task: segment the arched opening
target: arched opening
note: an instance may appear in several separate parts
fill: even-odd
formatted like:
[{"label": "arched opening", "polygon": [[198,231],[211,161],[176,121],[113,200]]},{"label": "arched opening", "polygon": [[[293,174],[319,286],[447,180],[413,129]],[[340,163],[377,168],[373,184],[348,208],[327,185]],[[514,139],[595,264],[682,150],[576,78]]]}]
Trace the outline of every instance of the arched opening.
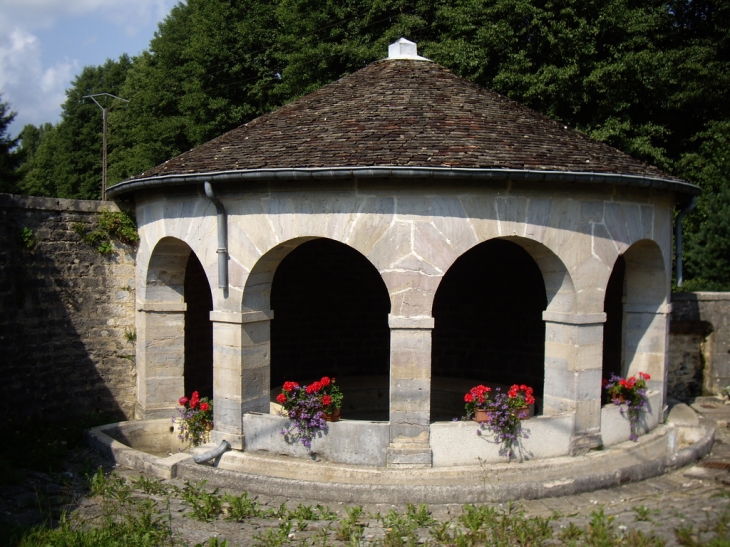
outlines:
[{"label": "arched opening", "polygon": [[282,259],[275,272],[271,287],[271,308],[275,314],[271,326],[271,387],[274,391],[286,380],[307,382],[325,375],[336,377],[344,395],[343,416],[349,418],[388,420],[389,329],[388,320],[390,301],[387,290],[377,269],[360,253],[342,243],[322,238],[302,243]]},{"label": "arched opening", "polygon": [[463,255],[453,264],[444,277],[435,296],[433,311],[435,326],[433,333],[432,364],[431,420],[436,421],[463,415],[463,395],[473,382],[508,386],[515,383],[531,385],[537,397],[542,397],[544,380],[545,331],[542,313],[547,307],[546,287],[541,271],[534,259],[522,246],[507,240],[491,240],[475,247]]},{"label": "arched opening", "polygon": [[624,284],[625,280],[626,264],[624,257],[620,255],[616,261],[605,291],[604,310],[606,317],[603,333],[603,354],[602,375],[604,379],[609,379],[612,374],[619,376],[623,374],[623,303],[625,291]]},{"label": "arched opening", "polygon": [[194,252],[190,252],[185,271],[184,288],[184,299],[186,304],[185,323],[185,342],[184,385],[185,393],[188,397],[193,391],[198,391],[201,397],[213,398],[213,327],[209,317],[213,307],[212,293],[203,267]]},{"label": "arched opening", "polygon": [[652,380],[649,384],[650,389],[664,389],[667,328],[667,313],[666,304],[669,298],[670,278],[660,249],[656,242],[649,240],[642,240],[633,244],[623,255],[625,261],[624,310],[622,376],[636,375],[640,372],[650,373]]},{"label": "arched opening", "polygon": [[139,296],[142,302],[138,324],[138,416],[143,418],[166,417],[174,415],[178,407],[178,399],[185,394],[189,396],[191,391],[198,390],[203,395],[212,396],[212,330],[209,317],[212,306],[211,291],[203,268],[188,244],[170,236],[160,240],[153,249]]}]

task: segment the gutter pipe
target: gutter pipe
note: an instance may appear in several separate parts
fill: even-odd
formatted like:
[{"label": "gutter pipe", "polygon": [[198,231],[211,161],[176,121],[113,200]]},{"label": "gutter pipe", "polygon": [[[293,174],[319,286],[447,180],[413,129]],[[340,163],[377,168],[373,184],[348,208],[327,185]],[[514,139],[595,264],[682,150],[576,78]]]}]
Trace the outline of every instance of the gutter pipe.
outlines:
[{"label": "gutter pipe", "polygon": [[204,463],[217,458],[221,456],[225,452],[231,449],[231,445],[224,439],[219,446],[205,453],[198,455],[194,456],[195,463],[200,464]]},{"label": "gutter pipe", "polygon": [[682,220],[684,216],[695,208],[697,201],[697,196],[693,196],[690,202],[681,209],[676,218],[675,233],[675,246],[676,258],[675,262],[676,266],[676,276],[677,286],[680,287],[683,285],[683,269],[682,234]]},{"label": "gutter pipe", "polygon": [[204,189],[206,197],[215,205],[217,213],[217,222],[218,244],[217,255],[218,253],[218,287],[224,289],[228,288],[227,239],[227,220],[225,208],[214,192],[211,184],[207,179],[204,183]]}]

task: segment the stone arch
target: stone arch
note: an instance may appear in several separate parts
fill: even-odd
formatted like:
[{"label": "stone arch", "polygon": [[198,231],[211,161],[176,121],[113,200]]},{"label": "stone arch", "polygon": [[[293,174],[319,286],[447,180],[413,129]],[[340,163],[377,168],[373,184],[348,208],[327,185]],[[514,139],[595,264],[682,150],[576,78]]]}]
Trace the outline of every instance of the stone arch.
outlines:
[{"label": "stone arch", "polygon": [[348,418],[388,420],[389,327],[390,296],[378,270],[359,252],[343,243],[327,238],[319,238],[303,243],[286,255],[277,266],[272,282],[270,301],[275,317],[271,325],[271,388],[276,390],[286,379],[307,382],[325,376],[336,377],[345,396],[343,411]]},{"label": "stone arch", "polygon": [[625,263],[625,272],[623,286],[623,311],[621,371],[623,375],[636,375],[639,371],[651,374],[650,388],[658,389],[664,385],[667,327],[669,284],[669,277],[662,252],[658,244],[651,240],[643,239],[633,244],[621,255]]},{"label": "stone arch", "polygon": [[[571,278],[560,259],[545,246],[537,242],[521,237],[492,238],[473,247],[458,258],[443,277],[434,298],[433,313],[435,324],[433,335],[432,374],[436,379],[431,398],[433,419],[446,419],[450,413],[463,411],[463,378],[499,384],[523,383],[532,384],[539,396],[544,392],[545,328],[542,316],[546,309],[562,314],[572,312],[575,298]],[[454,359],[461,362],[457,370],[448,370]]]},{"label": "stone arch", "polygon": [[[185,392],[185,372],[193,369],[192,359],[199,358],[198,353],[186,351],[186,325],[189,316],[187,312],[189,302],[199,320],[211,311],[212,298],[207,276],[195,253],[187,243],[174,237],[162,237],[152,249],[143,282],[137,320],[138,341],[137,346],[138,395],[137,414],[144,418],[173,416],[178,400]],[[201,286],[202,300],[191,294],[186,295],[186,278],[192,262],[195,273],[195,283]],[[209,370],[204,375],[212,377],[212,354],[205,365]],[[206,340],[207,347],[212,351],[212,340]],[[212,381],[208,388],[212,397]],[[188,292],[192,280],[188,277]],[[206,336],[212,336],[210,329]],[[192,330],[192,326],[188,325],[187,330]],[[201,305],[208,309],[199,309]]]}]

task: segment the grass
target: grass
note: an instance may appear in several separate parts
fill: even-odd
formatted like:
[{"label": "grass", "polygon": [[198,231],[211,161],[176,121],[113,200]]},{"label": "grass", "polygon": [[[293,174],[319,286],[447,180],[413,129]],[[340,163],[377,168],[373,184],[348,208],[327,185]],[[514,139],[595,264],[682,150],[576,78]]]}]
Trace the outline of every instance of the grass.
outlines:
[{"label": "grass", "polygon": [[[528,517],[518,504],[509,503],[503,508],[467,504],[453,520],[441,522],[433,517],[427,505],[408,504],[403,512],[392,508],[387,514],[366,515],[361,506],[343,507],[343,515],[337,515],[327,507],[312,505],[265,507],[247,493],[235,496],[208,488],[204,481],[199,483],[187,482],[180,488],[159,479],[141,477],[127,480],[115,474],[106,474],[100,469],[88,475],[88,496],[101,508],[98,516],[84,520],[77,513],[63,514],[55,525],[48,522],[29,530],[17,529],[8,531],[11,547],[115,547],[184,546],[174,531],[171,504],[174,500],[188,508],[183,517],[208,523],[225,520],[240,522],[258,518],[248,544],[258,547],[271,547],[287,545],[400,547],[433,546],[466,547],[542,547],[555,546],[578,547],[663,547],[667,544],[661,537],[628,528],[599,507],[590,515],[588,523],[581,526],[572,522],[559,529],[555,524],[556,517]],[[674,531],[678,544],[689,547],[730,547],[730,512],[726,511],[702,525],[687,525]],[[226,540],[213,536],[195,547],[232,547]],[[640,520],[650,514],[649,509],[639,506],[633,509]],[[140,494],[155,496],[151,500]]]},{"label": "grass", "polygon": [[[445,546],[454,547],[506,546],[531,547],[662,547],[667,544],[662,537],[630,528],[635,523],[657,527],[652,518],[659,512],[642,505],[632,506],[633,517],[619,523],[600,506],[584,521],[576,515],[527,516],[518,504],[509,503],[503,508],[481,505],[465,505],[447,521],[436,520],[426,504],[409,504],[402,510],[391,509],[385,514],[366,514],[362,506],[344,506],[338,515],[327,506],[306,504],[267,506],[248,493],[233,495],[200,483],[187,482],[181,487],[156,478],[140,477],[128,480],[116,474],[105,474],[102,469],[93,470],[89,465],[81,471],[87,475],[86,496],[96,510],[85,517],[65,510],[66,503],[37,492],[35,500],[29,500],[46,518],[44,522],[31,528],[3,522],[3,540],[12,547],[114,547],[185,546],[173,525],[174,519],[192,519],[213,530],[224,521],[253,528],[245,545],[268,547],[287,545],[327,547],[351,546],[386,547]],[[6,425],[3,431],[11,441],[0,447],[0,485],[17,484],[24,479],[19,465],[57,474],[70,451],[83,446],[83,429],[112,419],[107,416],[97,416],[63,424],[37,423],[28,420]],[[706,518],[704,523],[688,523],[672,531],[677,544],[688,547],[730,547],[730,510]],[[230,542],[213,535],[202,543],[190,547],[233,547]],[[24,442],[23,458],[17,460],[10,448]],[[569,519],[562,527],[556,521]],[[173,518],[172,506],[179,507]]]}]

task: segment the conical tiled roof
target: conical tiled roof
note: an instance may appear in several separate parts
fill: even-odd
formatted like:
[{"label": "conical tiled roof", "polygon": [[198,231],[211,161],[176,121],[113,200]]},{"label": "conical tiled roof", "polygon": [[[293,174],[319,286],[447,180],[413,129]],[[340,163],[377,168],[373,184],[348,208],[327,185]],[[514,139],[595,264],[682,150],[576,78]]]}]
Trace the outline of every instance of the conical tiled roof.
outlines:
[{"label": "conical tiled roof", "polygon": [[151,169],[121,186],[129,186],[134,180],[179,178],[191,175],[267,170],[326,169],[380,167],[453,170],[520,170],[606,175],[610,174],[673,181],[677,180],[654,167],[641,162],[622,152],[554,121],[533,110],[455,75],[447,69],[427,60],[386,59],[375,62],[356,72]]}]

